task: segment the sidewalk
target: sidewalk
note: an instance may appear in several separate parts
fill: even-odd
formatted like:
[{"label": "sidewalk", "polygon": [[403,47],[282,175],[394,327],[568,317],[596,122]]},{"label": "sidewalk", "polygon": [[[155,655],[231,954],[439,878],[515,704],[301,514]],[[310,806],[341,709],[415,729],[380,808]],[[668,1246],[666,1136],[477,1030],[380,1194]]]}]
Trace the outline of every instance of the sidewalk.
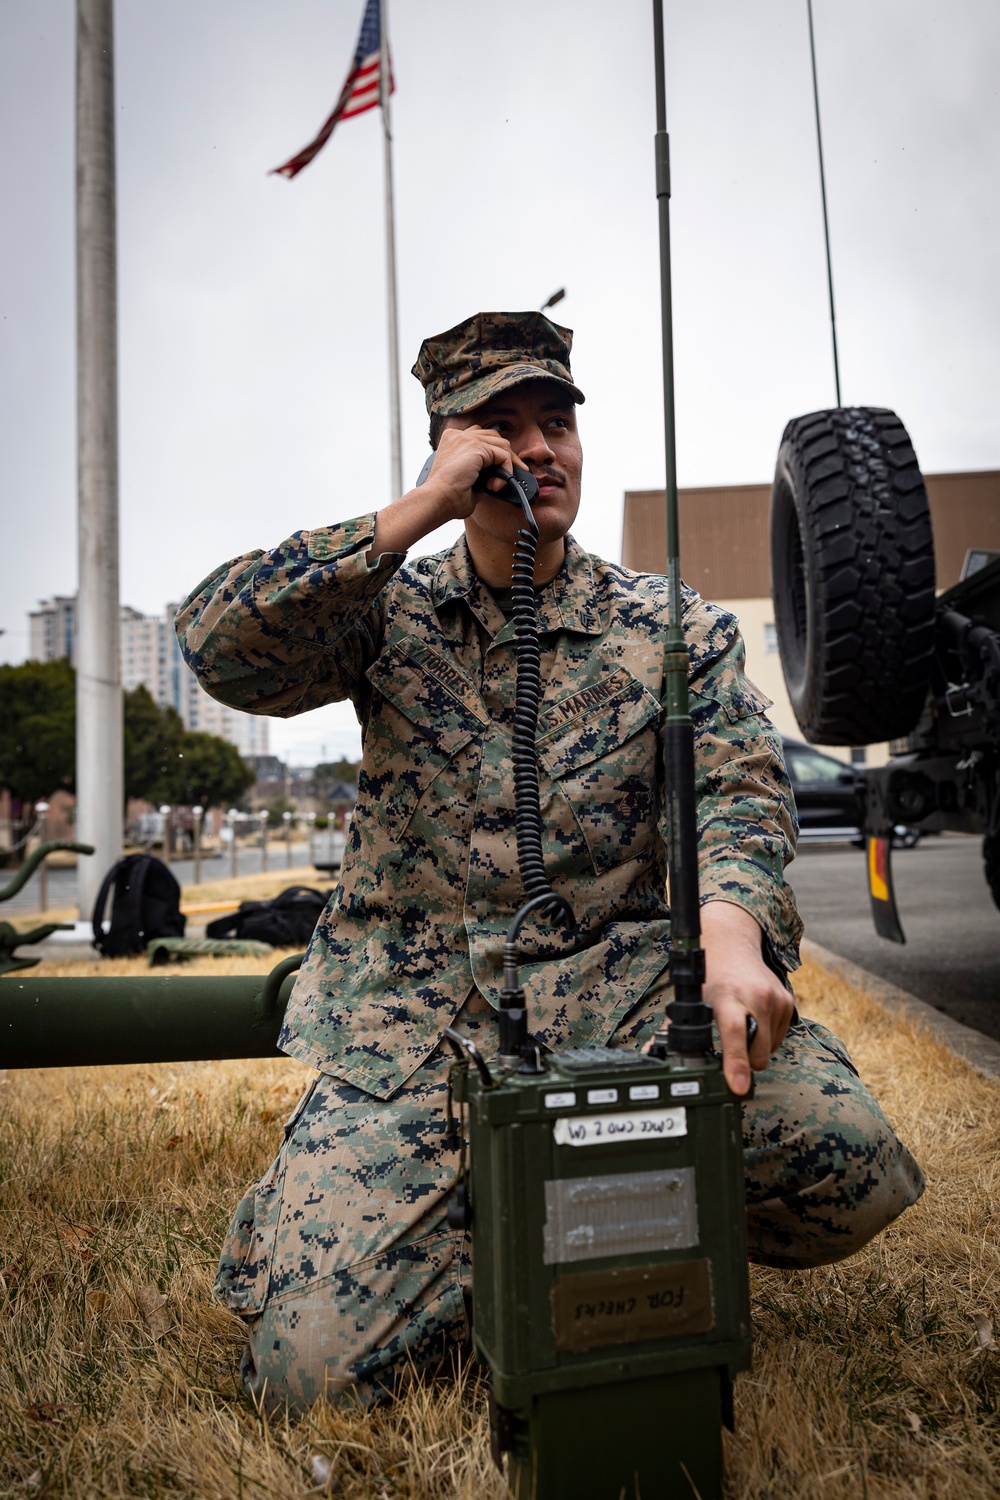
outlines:
[{"label": "sidewalk", "polygon": [[919,1025],[985,1077],[1000,1082],[1000,1043],[954,1020],[919,998],[809,939],[802,941],[802,955],[844,979],[855,988],[864,991],[882,1004],[891,1012]]}]

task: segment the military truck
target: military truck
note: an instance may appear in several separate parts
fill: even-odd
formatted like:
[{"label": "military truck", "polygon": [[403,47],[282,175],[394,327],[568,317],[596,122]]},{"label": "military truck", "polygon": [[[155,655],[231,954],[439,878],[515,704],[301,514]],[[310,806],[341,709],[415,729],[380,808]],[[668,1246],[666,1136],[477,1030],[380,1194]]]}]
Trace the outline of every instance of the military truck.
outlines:
[{"label": "military truck", "polygon": [[887,765],[865,769],[862,786],[869,886],[876,929],[888,940],[905,942],[893,894],[891,866],[892,828],[900,823],[926,832],[951,831],[982,836],[985,877],[996,905],[1000,906],[1000,557],[970,552],[963,580],[937,596],[931,510],[913,446],[901,419],[889,409],[841,406],[791,419],[782,435],[771,498],[770,537],[775,621],[781,664],[792,705],[805,739],[818,744],[861,746],[888,741],[893,752]]}]

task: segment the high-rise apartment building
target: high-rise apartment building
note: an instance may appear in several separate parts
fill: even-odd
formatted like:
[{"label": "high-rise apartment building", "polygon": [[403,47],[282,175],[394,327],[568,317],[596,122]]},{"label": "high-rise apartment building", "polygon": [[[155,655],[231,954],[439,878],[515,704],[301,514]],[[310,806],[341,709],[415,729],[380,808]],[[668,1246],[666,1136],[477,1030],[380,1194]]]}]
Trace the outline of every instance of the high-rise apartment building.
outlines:
[{"label": "high-rise apartment building", "polygon": [[[142,684],[159,705],[175,707],[187,729],[215,734],[233,743],[246,758],[269,754],[269,720],[234,710],[209,697],[184,661],[174,633],[173,623],[177,605],[168,605],[162,616],[146,616],[129,606],[121,606],[120,623],[121,674],[123,687],[129,691]],[[29,614],[30,659],[48,662],[64,657],[75,663],[75,596],[58,596],[40,603],[39,608]]]},{"label": "high-rise apartment building", "polygon": [[145,616],[128,606],[122,606],[120,614],[120,640],[122,685],[127,691],[144,684],[157,703],[162,704],[173,701],[167,696],[167,626],[164,618]]},{"label": "high-rise apartment building", "polygon": [[54,596],[51,600],[42,602],[38,610],[29,614],[29,659],[43,662],[65,658],[75,661],[75,596]]}]

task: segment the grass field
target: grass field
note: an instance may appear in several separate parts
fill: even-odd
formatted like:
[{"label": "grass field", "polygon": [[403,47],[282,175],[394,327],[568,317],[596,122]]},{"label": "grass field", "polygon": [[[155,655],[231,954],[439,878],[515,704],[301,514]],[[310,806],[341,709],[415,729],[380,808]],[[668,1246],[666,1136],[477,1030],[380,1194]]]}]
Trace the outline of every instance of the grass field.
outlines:
[{"label": "grass field", "polygon": [[[336,1492],[347,1500],[502,1496],[504,1487],[489,1464],[481,1387],[474,1377],[414,1384],[396,1405],[373,1415],[320,1405],[298,1424],[262,1419],[238,1387],[241,1325],[210,1298],[218,1242],[245,1183],[265,1168],[309,1070],[289,1060],[0,1074],[0,1496],[294,1497]],[[736,1385],[737,1433],[727,1440],[730,1500],[994,1500],[1000,1490],[1000,1353],[993,1342],[1000,1309],[1000,1087],[978,1076],[934,1040],[886,1014],[872,999],[812,966],[797,977],[800,1006],[846,1038],[864,1075],[927,1172],[929,1187],[921,1203],[865,1251],[838,1267],[796,1274],[754,1269],[755,1363]],[[143,962],[123,960],[101,967],[115,973]]]}]

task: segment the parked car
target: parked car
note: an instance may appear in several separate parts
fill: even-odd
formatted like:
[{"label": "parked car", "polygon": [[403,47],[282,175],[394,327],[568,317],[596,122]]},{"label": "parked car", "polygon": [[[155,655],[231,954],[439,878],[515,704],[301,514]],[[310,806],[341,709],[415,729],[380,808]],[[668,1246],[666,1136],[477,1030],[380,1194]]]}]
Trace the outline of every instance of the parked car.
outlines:
[{"label": "parked car", "polygon": [[[864,767],[856,767],[818,750],[804,741],[783,736],[784,755],[798,811],[800,826],[799,842],[848,840],[862,848],[864,841],[864,798],[867,773]],[[893,827],[893,847],[913,848],[922,836],[919,829],[900,824]]]},{"label": "parked car", "polygon": [[825,839],[860,841],[864,810],[861,794],[862,775],[852,766],[818,750],[804,741],[783,737],[784,754],[799,816],[801,842]]}]

